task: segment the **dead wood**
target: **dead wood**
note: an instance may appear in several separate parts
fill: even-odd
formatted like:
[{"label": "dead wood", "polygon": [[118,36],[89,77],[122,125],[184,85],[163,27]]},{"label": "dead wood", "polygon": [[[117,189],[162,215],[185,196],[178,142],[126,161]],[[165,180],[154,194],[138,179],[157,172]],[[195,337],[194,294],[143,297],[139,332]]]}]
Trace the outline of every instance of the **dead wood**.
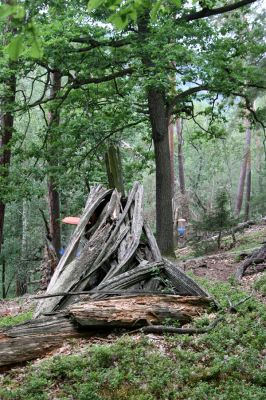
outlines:
[{"label": "dead wood", "polygon": [[245,273],[248,267],[254,265],[263,263],[266,259],[266,244],[264,244],[261,248],[254,251],[240,266],[237,270],[235,276],[237,280],[241,280],[241,279]]},{"label": "dead wood", "polygon": [[77,325],[64,316],[49,316],[49,317],[32,320],[22,324],[0,331],[0,367],[23,362],[42,356],[49,351],[56,347],[60,346],[66,338],[82,337],[86,334],[79,329]]},{"label": "dead wood", "polygon": [[[141,290],[148,291],[152,289],[156,291],[169,290],[176,294],[196,295],[208,297],[208,293],[202,289],[190,278],[185,275],[180,269],[163,259],[153,234],[143,216],[143,187],[136,181],[126,201],[121,202],[121,196],[116,190],[110,191],[99,186],[93,189],[87,202],[83,216],[72,237],[69,245],[57,268],[55,273],[47,289],[47,295],[57,295],[44,298],[39,302],[36,310],[35,317],[52,312],[63,310],[79,300],[78,296],[68,295],[68,293],[96,290],[92,298],[101,298],[108,297],[108,292],[125,290],[136,291]],[[90,219],[93,214],[98,216],[95,223],[90,225]],[[57,293],[67,293],[61,297]]]},{"label": "dead wood", "polygon": [[204,328],[179,328],[172,326],[162,325],[146,326],[139,329],[139,331],[143,332],[144,333],[154,333],[161,334],[165,333],[180,334],[186,334],[190,335],[197,334],[201,334],[210,332],[213,329],[221,322],[224,320],[224,316],[219,318],[215,319],[211,324]]},{"label": "dead wood", "polygon": [[191,296],[178,296],[142,295],[137,296],[128,296],[112,298],[101,300],[81,302],[74,305],[69,309],[70,316],[76,321],[83,326],[104,326],[127,327],[149,325],[164,321],[169,318],[177,320],[182,324],[189,322],[192,318],[201,314],[210,306],[211,300],[207,298],[202,298]]},{"label": "dead wood", "polygon": [[[214,304],[207,292],[175,265],[162,257],[152,232],[143,216],[143,188],[139,183],[135,183],[127,199],[121,200],[120,194],[115,190],[107,190],[100,186],[93,188],[89,196],[84,212],[65,252],[56,269],[45,294],[40,297],[35,314],[36,319],[24,324],[2,331],[0,335],[0,346],[1,366],[29,360],[42,355],[51,348],[61,344],[66,337],[79,337],[90,333],[93,327],[140,327],[152,324],[161,325],[168,317],[178,321],[182,324],[201,314]],[[40,315],[50,315],[45,318]]]}]

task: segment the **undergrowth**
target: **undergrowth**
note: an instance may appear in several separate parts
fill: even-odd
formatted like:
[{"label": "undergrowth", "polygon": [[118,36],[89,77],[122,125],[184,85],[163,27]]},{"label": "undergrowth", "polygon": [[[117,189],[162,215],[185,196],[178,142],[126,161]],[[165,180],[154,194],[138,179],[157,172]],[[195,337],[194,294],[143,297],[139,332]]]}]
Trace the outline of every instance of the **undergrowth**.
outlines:
[{"label": "undergrowth", "polygon": [[25,322],[31,319],[33,314],[32,311],[26,311],[28,312],[21,313],[17,315],[13,316],[8,315],[3,317],[0,317],[0,328],[12,326],[18,324]]},{"label": "undergrowth", "polygon": [[[52,400],[56,399],[91,400],[264,400],[266,396],[265,344],[266,340],[266,311],[264,305],[254,298],[251,298],[239,306],[237,315],[225,313],[225,320],[209,333],[195,336],[167,335],[161,337],[160,342],[152,340],[153,336],[147,337],[140,335],[136,337],[124,336],[119,338],[111,344],[88,346],[81,354],[55,356],[27,367],[19,378],[16,370],[3,376],[0,392],[0,400]],[[247,296],[234,282],[218,284],[213,284],[201,279],[200,281],[218,301],[222,310],[228,308],[228,301],[236,303]],[[196,326],[202,326],[208,324],[209,315],[205,315],[197,321]]]}]

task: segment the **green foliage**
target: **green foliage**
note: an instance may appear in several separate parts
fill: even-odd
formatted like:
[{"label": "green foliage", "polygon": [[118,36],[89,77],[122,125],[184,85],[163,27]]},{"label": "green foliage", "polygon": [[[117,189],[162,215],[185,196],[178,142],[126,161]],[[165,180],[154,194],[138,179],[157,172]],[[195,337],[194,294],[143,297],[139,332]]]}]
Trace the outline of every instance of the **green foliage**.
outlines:
[{"label": "green foliage", "polygon": [[[46,400],[50,398],[83,400],[87,399],[102,400],[165,400],[169,399],[218,400],[263,400],[265,396],[265,367],[263,359],[263,353],[266,337],[265,325],[266,321],[265,307],[253,297],[239,306],[237,314],[227,314],[225,320],[209,333],[195,336],[181,335],[168,335],[155,341],[144,336],[140,338],[124,337],[118,339],[112,344],[89,345],[83,348],[81,354],[55,356],[27,367],[22,376],[17,379],[17,370],[2,377],[0,393],[1,399],[31,400],[36,398]],[[228,297],[234,303],[246,298],[246,294],[233,285],[226,283],[213,285],[205,280],[200,281],[218,301],[223,309],[228,308]],[[209,323],[207,317],[203,316],[196,322],[196,326],[205,326]]]},{"label": "green foliage", "polygon": [[[219,249],[221,245],[221,241],[222,233],[229,230],[237,224],[237,220],[232,214],[229,208],[228,203],[228,196],[225,190],[223,189],[217,191],[216,195],[213,209],[210,211],[202,213],[198,221],[193,221],[193,226],[196,236],[193,241],[193,245],[197,245],[198,241],[198,232],[206,234],[217,234],[217,245]],[[212,241],[208,242],[204,242],[207,246],[212,245]]]},{"label": "green foliage", "polygon": [[261,277],[257,280],[256,281],[254,285],[254,288],[258,291],[264,296],[266,296],[266,274],[264,273],[262,277]]},{"label": "green foliage", "polygon": [[23,323],[31,319],[33,313],[30,311],[22,313],[14,316],[8,316],[0,317],[0,326],[1,328],[8,327],[18,324]]}]

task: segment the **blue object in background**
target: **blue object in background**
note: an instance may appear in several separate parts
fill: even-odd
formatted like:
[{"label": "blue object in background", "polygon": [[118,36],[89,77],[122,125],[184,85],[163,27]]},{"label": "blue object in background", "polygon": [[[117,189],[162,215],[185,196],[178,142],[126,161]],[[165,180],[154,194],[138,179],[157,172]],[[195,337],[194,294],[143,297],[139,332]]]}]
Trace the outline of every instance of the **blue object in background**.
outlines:
[{"label": "blue object in background", "polygon": [[177,230],[179,234],[181,237],[184,236],[185,232],[185,228],[183,227],[179,227]]},{"label": "blue object in background", "polygon": [[65,250],[66,249],[62,248],[59,250],[59,254],[62,256],[64,254]]}]

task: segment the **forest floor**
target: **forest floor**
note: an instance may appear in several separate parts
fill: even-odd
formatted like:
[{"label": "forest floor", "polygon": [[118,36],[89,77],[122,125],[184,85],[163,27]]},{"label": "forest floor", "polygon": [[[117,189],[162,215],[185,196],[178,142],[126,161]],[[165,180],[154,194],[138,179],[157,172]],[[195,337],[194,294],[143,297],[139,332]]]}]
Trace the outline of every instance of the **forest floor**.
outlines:
[{"label": "forest floor", "polygon": [[[180,257],[187,262],[183,266],[220,304],[224,320],[213,330],[204,334],[191,336],[179,335],[132,334],[119,331],[106,334],[98,334],[86,339],[68,339],[61,347],[51,351],[44,357],[31,362],[24,366],[14,368],[0,375],[0,400],[139,400],[264,400],[266,396],[266,313],[265,303],[266,293],[266,272],[245,276],[239,285],[234,279],[234,274],[244,253],[249,253],[260,246],[266,237],[266,225],[257,225],[237,234],[237,245],[230,249],[230,238],[225,238],[221,251],[199,257],[195,260],[191,260],[192,250],[188,248],[178,251]],[[26,296],[22,298],[0,302],[0,327],[16,324],[30,318],[34,302],[32,296]],[[209,324],[217,315],[207,314],[193,322],[194,326],[201,327]],[[227,312],[229,302],[234,304],[247,297],[251,293],[252,297],[239,306],[235,315]]]}]

